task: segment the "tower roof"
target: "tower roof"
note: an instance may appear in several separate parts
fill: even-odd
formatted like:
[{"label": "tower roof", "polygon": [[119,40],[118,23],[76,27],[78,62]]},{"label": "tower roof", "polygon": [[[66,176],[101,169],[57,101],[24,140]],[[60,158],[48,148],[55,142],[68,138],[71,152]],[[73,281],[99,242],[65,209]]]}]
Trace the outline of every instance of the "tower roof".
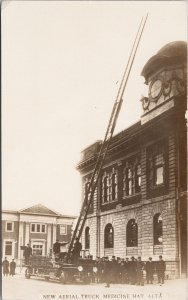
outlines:
[{"label": "tower roof", "polygon": [[141,73],[141,75],[145,77],[146,81],[148,79],[149,75],[155,72],[163,66],[165,66],[177,63],[182,63],[187,61],[187,43],[184,41],[175,41],[169,43],[164,46],[158,51],[156,55],[152,56],[147,62],[144,67]]}]

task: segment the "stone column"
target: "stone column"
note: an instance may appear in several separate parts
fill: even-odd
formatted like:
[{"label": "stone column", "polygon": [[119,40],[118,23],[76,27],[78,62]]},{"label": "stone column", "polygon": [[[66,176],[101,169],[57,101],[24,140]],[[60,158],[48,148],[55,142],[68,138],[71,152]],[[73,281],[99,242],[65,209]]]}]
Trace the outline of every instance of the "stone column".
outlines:
[{"label": "stone column", "polygon": [[26,245],[30,242],[29,239],[30,233],[29,235],[30,228],[30,224],[28,223],[26,223],[25,232],[25,245]]},{"label": "stone column", "polygon": [[47,227],[47,245],[46,254],[48,255],[50,253],[51,243],[52,238],[51,235],[51,224],[48,224]]},{"label": "stone column", "polygon": [[57,239],[56,234],[56,224],[53,224],[53,240],[52,238],[53,244],[56,242],[56,237]]},{"label": "stone column", "polygon": [[21,248],[19,247],[24,245],[24,239],[23,241],[24,236],[24,232],[23,223],[21,220],[19,223],[19,231],[18,246],[18,259],[22,259],[23,257],[23,250],[19,249]]}]

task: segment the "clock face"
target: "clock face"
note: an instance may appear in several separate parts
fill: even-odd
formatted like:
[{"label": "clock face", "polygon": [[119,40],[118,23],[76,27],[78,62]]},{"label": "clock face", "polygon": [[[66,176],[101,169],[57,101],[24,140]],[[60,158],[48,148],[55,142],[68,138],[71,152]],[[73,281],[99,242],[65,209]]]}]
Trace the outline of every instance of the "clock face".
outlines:
[{"label": "clock face", "polygon": [[150,90],[151,97],[154,99],[158,98],[161,94],[162,90],[162,81],[159,79],[157,79],[157,80],[151,83]]}]

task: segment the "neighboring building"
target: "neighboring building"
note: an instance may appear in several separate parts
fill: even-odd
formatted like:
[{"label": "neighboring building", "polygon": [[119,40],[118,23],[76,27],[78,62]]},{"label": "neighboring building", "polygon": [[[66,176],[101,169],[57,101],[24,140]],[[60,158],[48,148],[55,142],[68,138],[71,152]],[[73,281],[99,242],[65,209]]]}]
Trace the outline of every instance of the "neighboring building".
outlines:
[{"label": "neighboring building", "polygon": [[73,216],[63,215],[45,207],[45,206],[40,204],[18,211],[2,210],[2,253],[3,257],[7,256],[8,259],[14,258],[17,260],[23,259],[23,250],[21,250],[21,246],[24,246],[30,243],[34,255],[45,256],[51,253],[53,244],[58,238],[60,242],[70,242],[72,232],[72,225],[76,218]]},{"label": "neighboring building", "polygon": [[[141,256],[144,261],[151,255],[155,261],[162,253],[167,265],[167,272],[172,277],[177,277],[181,274],[186,274],[187,266],[187,144],[187,131],[185,115],[186,109],[186,72],[187,46],[185,42],[172,42],[165,46],[147,62],[142,71],[144,77],[148,86],[148,96],[141,99],[144,112],[140,121],[113,137],[99,180],[85,225],[82,236],[82,244],[84,249],[88,249],[93,256],[118,256],[122,258],[134,256]],[[83,194],[87,187],[101,144],[100,140],[83,151],[81,160],[77,167],[82,177],[83,187]]]}]

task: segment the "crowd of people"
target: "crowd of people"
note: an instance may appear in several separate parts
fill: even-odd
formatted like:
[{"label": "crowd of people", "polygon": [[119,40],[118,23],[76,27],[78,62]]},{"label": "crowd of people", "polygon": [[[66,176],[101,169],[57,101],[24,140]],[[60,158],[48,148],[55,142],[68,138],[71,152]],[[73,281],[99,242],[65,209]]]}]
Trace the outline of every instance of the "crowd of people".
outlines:
[{"label": "crowd of people", "polygon": [[9,275],[13,277],[15,274],[16,267],[16,263],[13,258],[12,261],[11,260],[10,264],[8,260],[6,256],[2,263],[3,270],[3,274],[4,276],[8,276]]},{"label": "crowd of people", "polygon": [[[101,258],[97,257],[96,262],[97,271],[96,276],[97,282],[101,282],[106,283],[106,286],[109,287],[111,283],[119,283],[137,285],[144,285],[144,281],[146,280],[147,284],[153,284],[154,276],[155,272],[157,275],[158,283],[163,284],[165,276],[166,264],[161,255],[160,254],[159,260],[154,262],[150,256],[147,262],[143,262],[139,256],[138,258],[132,257],[129,261],[129,258],[123,259],[113,256],[111,260],[107,257]],[[146,274],[146,279],[144,276],[144,270]]]}]

